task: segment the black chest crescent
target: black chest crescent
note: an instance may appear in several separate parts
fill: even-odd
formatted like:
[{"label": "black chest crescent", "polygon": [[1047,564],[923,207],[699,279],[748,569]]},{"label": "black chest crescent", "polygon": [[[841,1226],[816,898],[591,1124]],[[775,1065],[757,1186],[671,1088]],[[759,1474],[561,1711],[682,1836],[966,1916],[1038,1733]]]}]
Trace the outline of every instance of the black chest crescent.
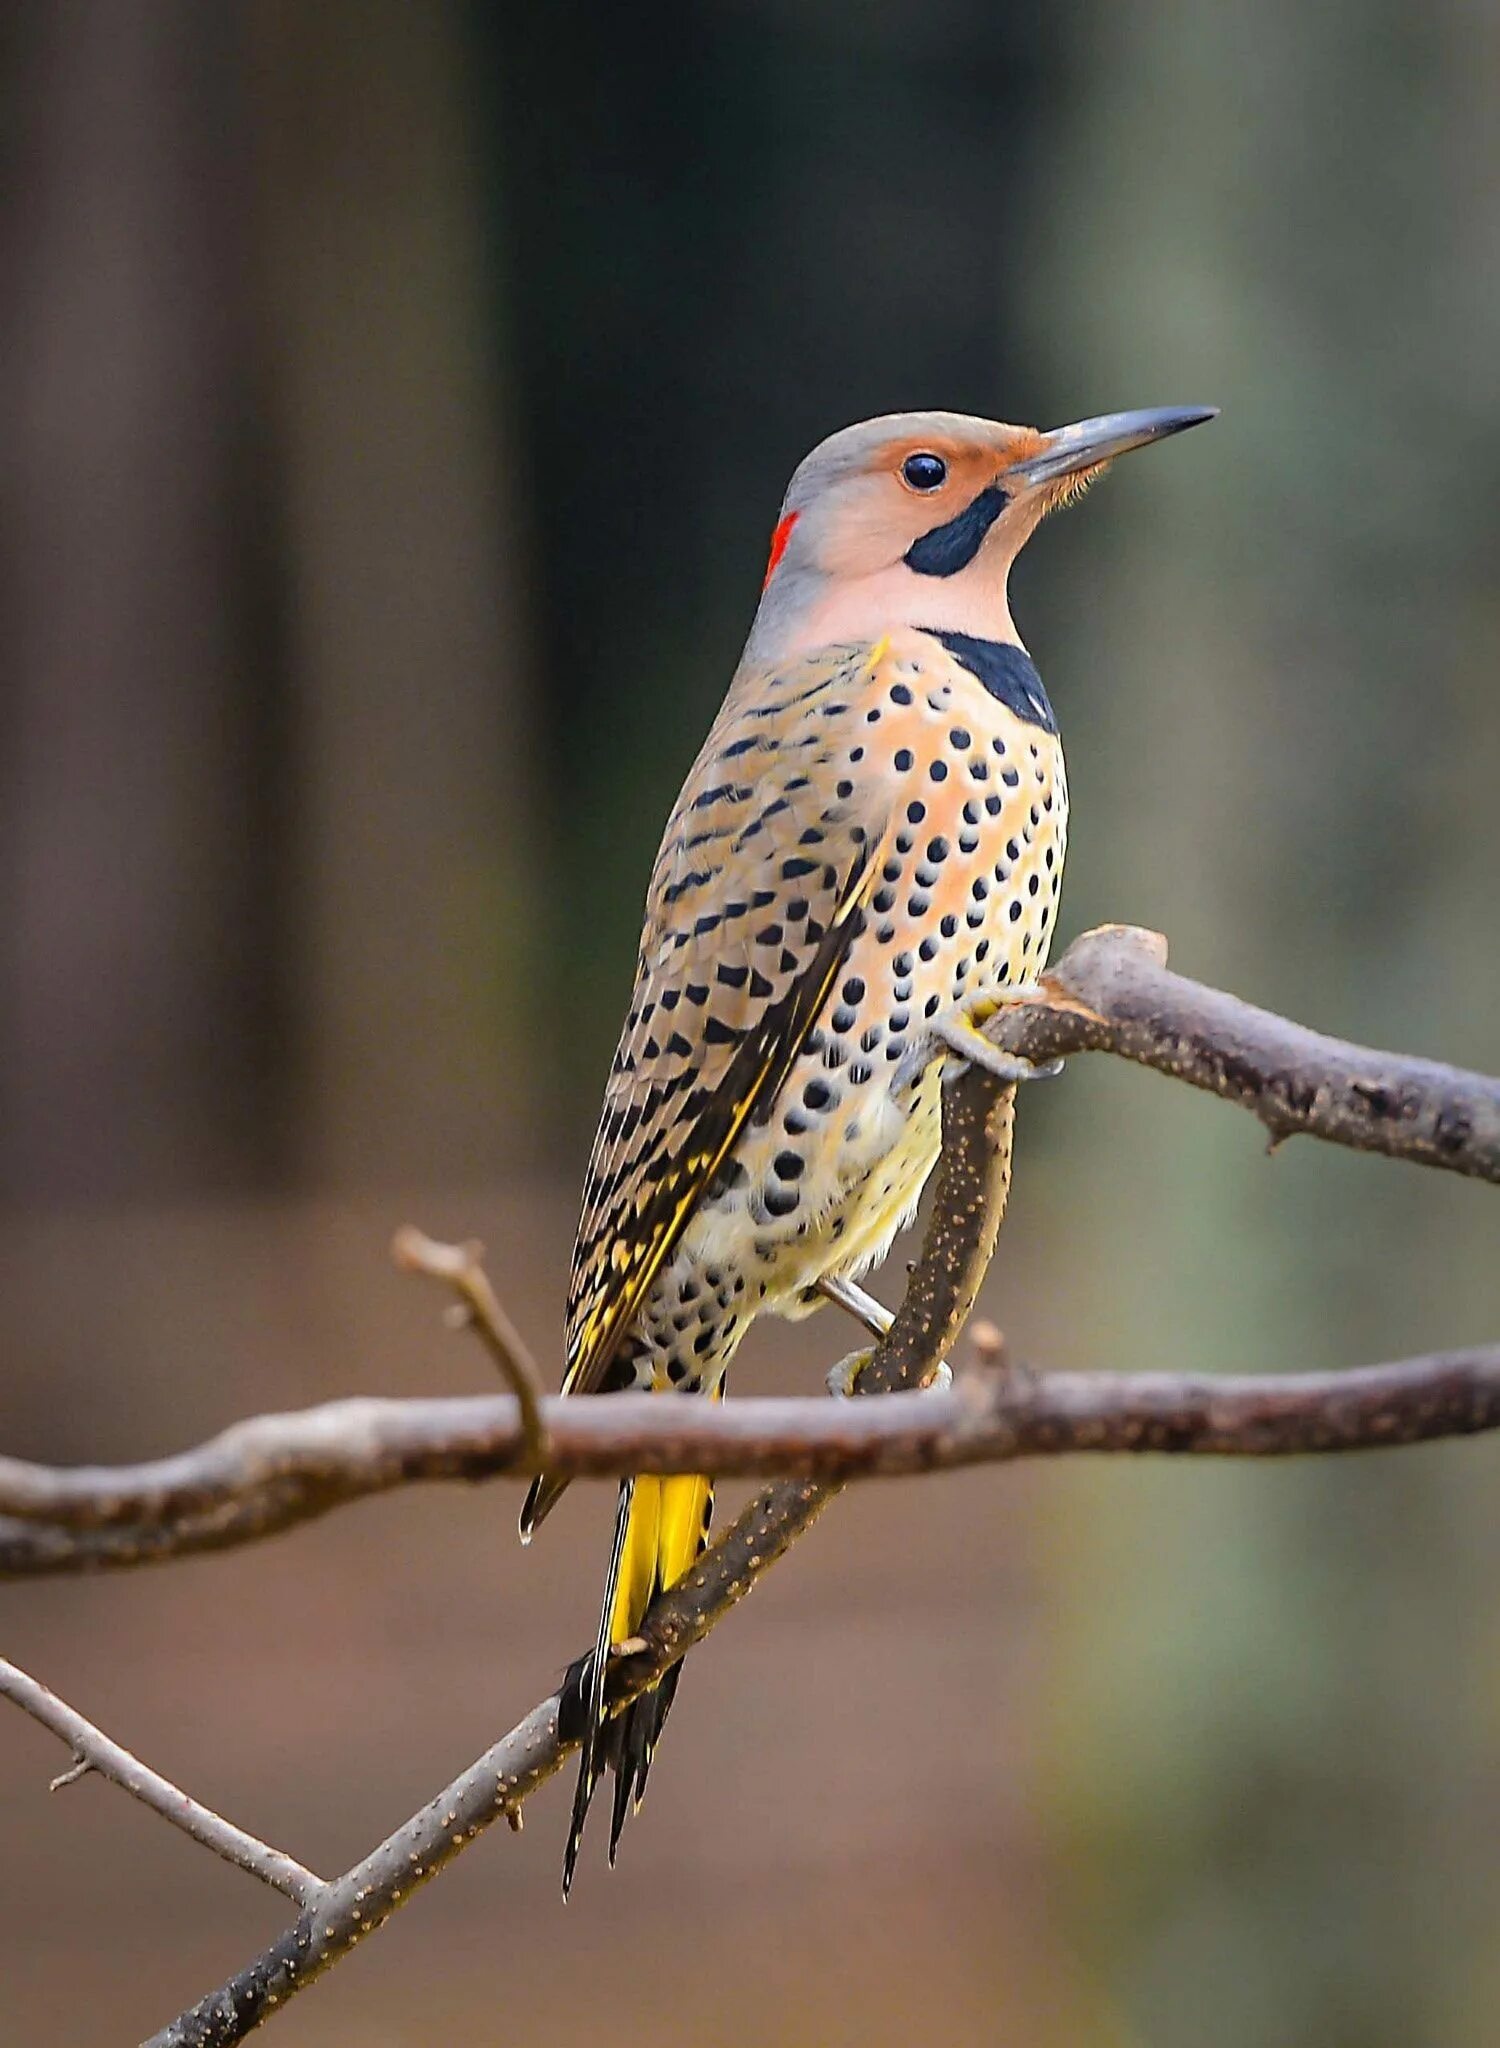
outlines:
[{"label": "black chest crescent", "polygon": [[1037,669],[1023,649],[1012,643],[999,642],[935,628],[921,629],[935,639],[997,699],[1024,721],[1056,736],[1058,730],[1054,714]]}]

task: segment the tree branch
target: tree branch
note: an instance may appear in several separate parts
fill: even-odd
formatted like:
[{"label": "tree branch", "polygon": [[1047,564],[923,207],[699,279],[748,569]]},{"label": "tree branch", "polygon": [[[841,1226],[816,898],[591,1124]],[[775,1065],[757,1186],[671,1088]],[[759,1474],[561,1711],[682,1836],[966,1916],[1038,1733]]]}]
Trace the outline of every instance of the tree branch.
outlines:
[{"label": "tree branch", "polygon": [[[560,1699],[554,1694],[359,1865],[328,1886],[317,1903],[256,1960],[147,2043],[144,2048],[221,2048],[244,2039],[274,2007],[307,1986],[389,1916],[407,1895],[558,1770],[577,1742],[559,1731]],[[934,1214],[901,1307],[858,1382],[860,1396],[919,1387],[957,1339],[989,1260],[1004,1207],[1014,1091],[972,1067],[946,1092]],[[740,1600],[841,1489],[837,1479],[791,1479],[764,1488],[686,1575],[651,1607],[640,1630],[642,1649],[612,1666],[608,1698],[616,1711],[652,1684]]]},{"label": "tree branch", "polygon": [[[547,1402],[548,1468],[578,1478],[712,1469],[719,1477],[794,1476],[838,1480],[900,1476],[1074,1452],[1164,1452],[1260,1457],[1365,1449],[1478,1433],[1500,1427],[1500,1346],[1486,1346],[1341,1371],[1245,1376],[965,1370],[951,1392],[898,1397],[874,1407],[806,1398],[741,1400],[724,1406],[624,1395],[597,1404]],[[59,1469],[0,1459],[0,1577],[14,1578],[120,1567],[252,1541],[400,1484],[529,1475],[536,1470],[513,1399],[349,1401],[246,1423],[181,1456],[134,1467]]]},{"label": "tree branch", "polygon": [[997,1046],[1035,1062],[1085,1051],[1111,1052],[1246,1108],[1268,1128],[1274,1146],[1297,1134],[1311,1135],[1339,1145],[1500,1182],[1500,1081],[1424,1059],[1366,1048],[1325,1036],[1166,969],[1166,939],[1133,926],[1103,926],[1080,936],[1042,978],[1037,998],[1006,1005],[985,1029]]},{"label": "tree branch", "polygon": [[110,1738],[35,1679],[10,1662],[0,1659],[0,1697],[8,1698],[67,1745],[74,1755],[74,1765],[52,1781],[51,1790],[60,1790],[88,1772],[98,1773],[223,1859],[252,1874],[305,1908],[313,1906],[324,1889],[322,1880],[288,1855],[267,1845],[192,1798]]},{"label": "tree branch", "polygon": [[[622,1395],[602,1404],[537,1401],[535,1366],[495,1300],[471,1247],[446,1247],[407,1230],[397,1237],[400,1260],[457,1288],[529,1411],[522,1427],[510,1401],[352,1402],[241,1423],[195,1451],[134,1468],[61,1472],[0,1458],[0,1577],[125,1568],[259,1539],[370,1493],[422,1479],[477,1479],[549,1468],[577,1475],[704,1468],[730,1475],[777,1472],[829,1478],[923,1470],[1023,1454],[1049,1436],[1070,1450],[1090,1431],[1115,1431],[1100,1448],[1123,1448],[1134,1416],[1179,1408],[1180,1434],[1192,1437],[1202,1389],[1183,1381],[1176,1395],[1153,1382],[1045,1382],[1047,1403],[1071,1403],[1069,1420],[1026,1409],[1011,1388],[979,1410],[938,1395],[918,1419],[904,1409],[882,1417],[778,1403],[668,1404]],[[1492,1180],[1500,1178],[1500,1082],[1435,1063],[1345,1045],[1168,971],[1161,938],[1131,927],[1103,927],[1076,940],[1030,998],[1004,1007],[986,1029],[1002,1049],[1037,1062],[1082,1051],[1109,1051],[1229,1099],[1255,1114],[1279,1141],[1295,1132]],[[1490,1426],[1492,1353],[1476,1352],[1384,1368],[1368,1441],[1407,1441]],[[1257,1381],[1244,1391],[1250,1407],[1235,1411],[1236,1388],[1215,1381],[1215,1413],[1240,1413],[1242,1435],[1264,1443],[1256,1403],[1280,1398],[1287,1449],[1304,1449],[1327,1402],[1357,1398],[1351,1383],[1310,1378],[1279,1386]]]},{"label": "tree branch", "polygon": [[[921,1401],[736,1403],[711,1417],[708,1404],[611,1401],[545,1407],[548,1465],[557,1470],[795,1470],[758,1493],[723,1536],[645,1617],[640,1649],[611,1667],[612,1711],[645,1691],[732,1608],[854,1475],[1071,1451],[1155,1451],[1261,1455],[1406,1442],[1500,1426],[1500,1346],[1345,1373],[1228,1380],[1196,1376],[1033,1375],[1005,1370],[992,1343],[980,1371]],[[1111,927],[1076,942],[1033,998],[1006,1007],[987,1029],[1002,1048],[1035,1062],[1084,1050],[1109,1050],[1251,1108],[1277,1139],[1297,1132],[1490,1179],[1500,1178],[1500,1084],[1429,1063],[1344,1046],[1166,972],[1161,940]],[[0,1565],[18,1571],[134,1563],[265,1534],[351,1498],[414,1478],[469,1477],[529,1469],[525,1428],[514,1401],[349,1404],[249,1423],[180,1458],[118,1472],[62,1472],[0,1462]],[[356,1867],[325,1885],[272,1947],[148,2043],[146,2048],[200,2048],[237,2042],[378,1927],[405,1898],[557,1770],[573,1746],[554,1694]],[[1014,1088],[973,1066],[944,1091],[943,1142],[931,1224],[900,1310],[857,1382],[860,1396],[919,1388],[954,1347],[989,1259],[1003,1206]]]}]

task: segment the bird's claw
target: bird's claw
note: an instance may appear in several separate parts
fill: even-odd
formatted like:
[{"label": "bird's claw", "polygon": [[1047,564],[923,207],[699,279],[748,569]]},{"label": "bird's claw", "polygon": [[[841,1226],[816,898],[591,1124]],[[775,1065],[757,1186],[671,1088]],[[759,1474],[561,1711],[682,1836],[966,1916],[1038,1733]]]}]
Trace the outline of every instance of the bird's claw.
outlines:
[{"label": "bird's claw", "polygon": [[979,1067],[1005,1084],[1013,1086],[1030,1081],[1054,1078],[1063,1071],[1064,1061],[1059,1057],[1040,1064],[1007,1052],[993,1044],[966,1013],[960,1010],[939,1019],[933,1026],[934,1035],[942,1045],[965,1062]]},{"label": "bird's claw", "polygon": [[[827,1379],[828,1392],[836,1398],[850,1398],[856,1395],[858,1378],[874,1356],[875,1347],[863,1347],[848,1354],[828,1370]],[[946,1359],[938,1362],[930,1379],[925,1382],[921,1390],[944,1392],[952,1388],[953,1380],[952,1370]]]},{"label": "bird's claw", "polygon": [[875,1346],[865,1346],[850,1352],[830,1367],[826,1376],[826,1382],[829,1393],[836,1398],[849,1398],[854,1396],[859,1375],[873,1358]]}]

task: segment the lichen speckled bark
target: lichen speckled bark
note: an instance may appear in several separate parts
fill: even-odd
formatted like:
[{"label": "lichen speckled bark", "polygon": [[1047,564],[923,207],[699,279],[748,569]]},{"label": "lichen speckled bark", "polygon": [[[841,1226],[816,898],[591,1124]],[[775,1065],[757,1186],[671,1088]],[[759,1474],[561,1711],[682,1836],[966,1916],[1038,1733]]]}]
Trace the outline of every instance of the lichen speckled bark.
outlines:
[{"label": "lichen speckled bark", "polygon": [[1157,934],[1126,926],[1105,926],[1080,936],[1043,979],[1041,1000],[1007,1007],[987,1030],[1002,1049],[1038,1060],[1085,1051],[1110,1051],[1252,1111],[1276,1141],[1305,1133],[1335,1144],[1500,1182],[1500,1081],[1428,1060],[1358,1046],[1330,1038],[1167,970],[1166,941]]},{"label": "lichen speckled bark", "polygon": [[[274,2008],[320,1975],[388,1917],[406,1895],[556,1772],[574,1746],[558,1733],[559,1699],[554,1695],[360,1864],[326,1887],[317,1901],[263,1955],[145,2044],[147,2048],[224,2048],[245,2038]],[[1003,1212],[1013,1091],[972,1068],[948,1091],[934,1214],[901,1310],[859,1380],[862,1393],[918,1386],[932,1373],[963,1325],[988,1263]],[[642,1629],[648,1648],[618,1665],[612,1688],[613,1705],[622,1706],[650,1686],[736,1603],[841,1489],[836,1479],[777,1481],[757,1495],[681,1584],[655,1606]]]},{"label": "lichen speckled bark", "polygon": [[[1014,1091],[972,1067],[947,1089],[943,1110],[944,1139],[929,1227],[895,1322],[859,1375],[857,1390],[862,1397],[922,1387],[957,1339],[985,1274],[1002,1219],[1008,1184]],[[727,1607],[739,1601],[842,1489],[842,1479],[783,1479],[762,1490],[681,1582],[654,1605],[641,1632],[649,1648],[620,1667],[620,1699],[631,1697],[703,1636]]]},{"label": "lichen speckled bark", "polygon": [[[1249,1377],[1101,1372],[963,1376],[953,1392],[859,1407],[802,1399],[744,1399],[724,1408],[684,1402],[668,1418],[651,1396],[618,1397],[619,1417],[575,1403],[559,1419],[555,1454],[574,1475],[611,1476],[625,1469],[667,1472],[711,1467],[723,1477],[779,1474],[834,1481],[948,1470],[1051,1452],[1165,1450],[1263,1457],[1427,1440],[1500,1426],[1500,1346],[1483,1346],[1363,1368]],[[154,1512],[156,1467],[120,1468],[102,1494],[51,1493],[52,1482],[90,1482],[91,1474],[0,1461],[0,1499],[19,1511],[0,1518],[0,1578],[74,1572],[188,1553],[200,1526],[217,1541],[243,1542],[294,1522],[383,1487],[411,1480],[474,1479],[527,1472],[514,1405],[499,1397],[481,1401],[396,1401],[374,1404],[390,1457],[371,1464],[345,1452],[342,1482],[317,1493],[311,1475],[261,1491],[234,1464],[194,1477],[207,1496],[152,1527],[134,1518]],[[340,1430],[346,1403],[274,1419],[294,1447],[303,1424]],[[133,1519],[96,1525],[92,1514],[117,1505]],[[118,1490],[137,1470],[149,1476],[141,1492]],[[1337,1421],[1327,1444],[1317,1432]]]}]

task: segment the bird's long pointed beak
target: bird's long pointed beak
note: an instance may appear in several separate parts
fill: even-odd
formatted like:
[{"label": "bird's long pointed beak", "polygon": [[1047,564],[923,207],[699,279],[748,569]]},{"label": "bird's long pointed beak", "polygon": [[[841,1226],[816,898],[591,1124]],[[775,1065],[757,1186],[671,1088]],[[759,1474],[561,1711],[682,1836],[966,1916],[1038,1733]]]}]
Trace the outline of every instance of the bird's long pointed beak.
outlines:
[{"label": "bird's long pointed beak", "polygon": [[1030,488],[1059,480],[1108,461],[1117,456],[1151,444],[1216,417],[1219,408],[1211,406],[1149,408],[1103,415],[1050,431],[1040,453],[1020,461],[1003,472],[1004,483]]}]

